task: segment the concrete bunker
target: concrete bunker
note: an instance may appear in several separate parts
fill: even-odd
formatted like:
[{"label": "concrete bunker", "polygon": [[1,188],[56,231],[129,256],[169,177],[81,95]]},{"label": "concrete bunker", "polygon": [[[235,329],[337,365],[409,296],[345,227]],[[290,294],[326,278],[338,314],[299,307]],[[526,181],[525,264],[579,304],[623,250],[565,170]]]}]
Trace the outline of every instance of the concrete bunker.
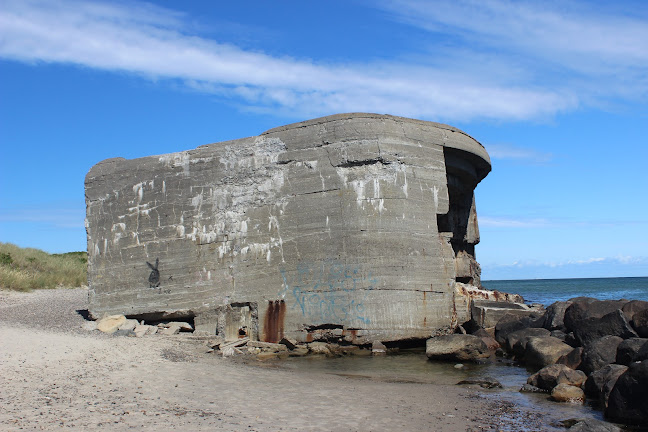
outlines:
[{"label": "concrete bunker", "polygon": [[90,314],[96,318],[106,313],[149,318],[193,318],[197,329],[219,334],[229,339],[244,337],[272,342],[288,336],[302,342],[334,338],[356,344],[424,338],[449,331],[469,318],[471,297],[492,298],[492,294],[480,288],[480,269],[474,251],[479,235],[473,190],[490,170],[490,160],[482,145],[456,128],[441,124],[385,115],[354,113],[325,117],[272,129],[258,136],[203,146],[188,151],[131,160],[116,158],[97,163],[86,176],[86,187]]}]

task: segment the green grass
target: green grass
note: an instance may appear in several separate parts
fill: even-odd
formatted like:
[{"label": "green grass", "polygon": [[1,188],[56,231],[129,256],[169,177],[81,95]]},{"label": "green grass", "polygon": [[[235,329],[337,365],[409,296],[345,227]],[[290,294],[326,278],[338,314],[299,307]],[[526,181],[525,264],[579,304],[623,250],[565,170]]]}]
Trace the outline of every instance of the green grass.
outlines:
[{"label": "green grass", "polygon": [[62,287],[78,287],[87,285],[87,252],[73,252],[61,254],[50,254],[41,250],[29,248],[21,248],[13,244],[0,242],[0,289],[5,289],[19,291],[30,291],[34,289],[48,289]]}]

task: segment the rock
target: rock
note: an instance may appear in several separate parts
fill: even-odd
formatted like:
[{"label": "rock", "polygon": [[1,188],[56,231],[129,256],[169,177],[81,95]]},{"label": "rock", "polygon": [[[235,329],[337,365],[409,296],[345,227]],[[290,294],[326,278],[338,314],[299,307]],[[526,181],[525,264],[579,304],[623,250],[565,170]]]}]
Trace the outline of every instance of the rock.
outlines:
[{"label": "rock", "polygon": [[638,335],[642,338],[648,338],[648,310],[644,310],[633,315],[632,325]]},{"label": "rock", "polygon": [[582,354],[584,349],[581,347],[577,347],[567,354],[562,356],[558,359],[556,363],[565,365],[572,369],[578,369],[582,362]]},{"label": "rock", "polygon": [[615,362],[618,345],[624,340],[617,336],[606,336],[592,342],[584,347],[580,368],[588,375],[606,365],[613,363]]},{"label": "rock", "polygon": [[[505,348],[510,352],[514,352],[514,346],[520,341],[525,338],[532,337],[546,337],[550,336],[550,331],[543,328],[527,328],[518,330],[511,333],[506,337],[506,341]],[[526,343],[524,343],[521,348],[521,353],[516,353],[516,355],[522,355],[524,350],[526,346]]]},{"label": "rock", "polygon": [[250,347],[260,348],[263,352],[284,352],[288,350],[287,346],[282,344],[258,341],[248,341],[247,346]]},{"label": "rock", "polygon": [[133,331],[135,335],[135,337],[142,337],[148,334],[149,334],[150,329],[155,329],[156,333],[157,331],[157,327],[152,326],[148,325],[143,325],[139,324],[134,327]]},{"label": "rock", "polygon": [[172,327],[168,327],[158,328],[158,333],[161,335],[167,336],[174,335],[178,334],[180,331],[180,327],[176,326],[170,326]]},{"label": "rock", "polygon": [[97,322],[95,321],[85,321],[81,326],[82,329],[88,331],[92,331],[97,330]]},{"label": "rock", "polygon": [[387,352],[387,347],[379,341],[374,341],[372,344],[372,355],[385,355]]},{"label": "rock", "polygon": [[618,309],[600,318],[596,317],[587,318],[577,323],[572,323],[574,335],[579,344],[583,346],[604,336],[617,336],[625,339],[633,337],[637,337],[637,334],[628,322],[622,310]]},{"label": "rock", "polygon": [[194,331],[192,325],[186,322],[180,321],[172,321],[174,322],[170,322],[166,325],[169,327],[178,327],[179,331],[186,332],[190,332]]},{"label": "rock", "polygon": [[559,384],[551,390],[551,396],[552,399],[558,402],[563,402],[583,404],[585,400],[585,396],[583,391],[580,387],[576,387],[568,384]]},{"label": "rock", "polygon": [[480,337],[490,351],[494,352],[499,349],[501,348],[499,343],[492,337],[490,336],[485,336],[487,337],[481,336],[483,337]]},{"label": "rock", "polygon": [[467,331],[465,329],[462,325],[458,325],[455,329],[455,333],[460,334],[467,334]]},{"label": "rock", "polygon": [[532,385],[527,383],[528,384],[524,384],[520,389],[519,392],[528,393],[547,393],[548,391]]},{"label": "rock", "polygon": [[634,359],[634,361],[641,361],[648,360],[648,345],[644,344],[639,350],[637,354]]},{"label": "rock", "polygon": [[122,324],[126,321],[126,317],[123,315],[109,315],[111,316],[106,316],[102,318],[97,321],[97,330],[110,334],[115,333]]},{"label": "rock", "polygon": [[631,338],[623,341],[619,344],[617,350],[615,363],[622,365],[629,365],[630,363],[635,361],[638,357],[639,352],[644,345],[648,345],[648,338]]},{"label": "rock", "polygon": [[495,338],[500,345],[505,346],[506,344],[506,339],[510,333],[523,329],[531,327],[537,322],[532,317],[526,316],[522,317],[511,314],[506,314],[499,320],[495,326]]},{"label": "rock", "polygon": [[158,327],[156,326],[149,326],[149,328],[147,330],[146,335],[152,335],[157,333],[158,331]]},{"label": "rock", "polygon": [[494,378],[488,377],[483,377],[481,378],[475,378],[463,380],[457,383],[457,385],[477,385],[483,388],[491,389],[494,388],[503,388],[502,384]]},{"label": "rock", "polygon": [[458,361],[473,361],[489,357],[492,353],[482,339],[473,335],[453,334],[435,337],[427,340],[426,345],[426,354],[430,360]]},{"label": "rock", "polygon": [[541,368],[554,363],[562,356],[567,354],[572,351],[573,348],[558,339],[548,336],[550,337],[530,337],[527,343],[524,358],[525,363],[531,366]]},{"label": "rock", "polygon": [[138,325],[139,325],[138,321],[134,319],[127,319],[119,326],[118,330],[126,330],[126,331],[130,330],[134,330],[134,328]]},{"label": "rock", "polygon": [[526,304],[488,300],[479,300],[475,299],[472,303],[471,308],[471,314],[472,320],[478,325],[485,328],[494,327],[503,316],[509,314],[521,317],[533,316],[535,319],[539,316],[536,310],[531,310]]},{"label": "rock", "polygon": [[609,419],[623,423],[637,425],[644,425],[648,424],[648,360],[641,361],[630,364],[627,371],[620,376],[609,396],[607,409],[605,410],[605,414]]},{"label": "rock", "polygon": [[279,344],[285,345],[289,350],[294,350],[297,346],[297,341],[293,339],[284,337],[279,342]]},{"label": "rock", "polygon": [[294,357],[299,357],[307,355],[309,351],[308,347],[304,346],[296,346],[295,349],[289,351],[289,356]]},{"label": "rock", "polygon": [[610,423],[595,419],[590,418],[588,419],[580,419],[573,421],[573,425],[567,430],[574,432],[623,432],[620,428]]},{"label": "rock", "polygon": [[628,322],[634,321],[635,314],[642,313],[645,311],[648,311],[648,301],[638,300],[631,300],[624,305],[621,309],[625,316]]},{"label": "rock", "polygon": [[313,342],[308,344],[308,348],[312,354],[318,354],[331,355],[331,352],[329,348],[328,344],[327,344],[323,342]]},{"label": "rock", "polygon": [[609,364],[590,374],[587,379],[583,387],[586,395],[592,398],[601,400],[604,392],[604,388],[608,382],[613,387],[619,376],[627,370],[627,366],[615,364]]},{"label": "rock", "polygon": [[564,325],[568,330],[573,331],[579,323],[590,318],[601,318],[606,315],[621,309],[628,302],[625,300],[600,300],[583,297],[568,300],[572,303],[566,310],[564,316]]},{"label": "rock", "polygon": [[573,303],[570,301],[558,301],[548,306],[543,318],[542,327],[548,330],[555,330],[564,328],[565,324],[564,323],[565,310]]},{"label": "rock", "polygon": [[579,387],[586,381],[587,377],[583,372],[571,369],[564,365],[554,364],[543,368],[528,378],[527,384],[546,390],[551,390],[559,384],[567,384]]},{"label": "rock", "polygon": [[563,341],[565,341],[566,337],[567,336],[565,332],[561,330],[552,330],[550,334],[550,336],[554,337]]}]

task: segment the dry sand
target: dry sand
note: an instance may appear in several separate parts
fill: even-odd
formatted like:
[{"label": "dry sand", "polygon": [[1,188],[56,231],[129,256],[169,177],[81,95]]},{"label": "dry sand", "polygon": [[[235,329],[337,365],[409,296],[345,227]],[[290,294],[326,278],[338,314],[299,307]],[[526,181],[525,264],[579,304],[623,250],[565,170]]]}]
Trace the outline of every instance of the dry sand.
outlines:
[{"label": "dry sand", "polygon": [[206,346],[186,335],[134,338],[113,336],[82,330],[84,319],[76,310],[87,310],[87,289],[58,289],[21,293],[0,291],[0,430],[118,430],[166,431],[170,430],[285,431],[420,431],[545,430],[529,411],[513,405],[477,396],[477,390],[455,386],[363,380],[329,374],[254,367],[206,353]]}]

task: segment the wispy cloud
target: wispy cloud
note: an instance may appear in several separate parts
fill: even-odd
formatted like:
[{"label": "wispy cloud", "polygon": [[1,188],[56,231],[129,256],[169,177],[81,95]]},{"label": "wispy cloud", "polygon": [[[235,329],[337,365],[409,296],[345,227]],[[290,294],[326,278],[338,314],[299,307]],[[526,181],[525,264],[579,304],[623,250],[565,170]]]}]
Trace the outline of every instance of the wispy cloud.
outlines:
[{"label": "wispy cloud", "polygon": [[508,159],[534,163],[545,163],[551,160],[554,156],[550,153],[540,152],[534,149],[515,146],[507,144],[490,144],[486,146],[491,158],[496,159]]},{"label": "wispy cloud", "polygon": [[[228,41],[212,40],[189,32],[182,26],[183,16],[173,11],[140,3],[50,2],[25,0],[2,3],[0,10],[0,57],[25,62],[45,62],[66,63],[104,70],[129,72],[151,79],[171,79],[180,80],[195,89],[226,96],[250,109],[305,116],[347,111],[386,112],[445,121],[481,118],[516,120],[548,116],[578,106],[578,98],[569,89],[532,85],[522,80],[503,79],[500,73],[485,74],[471,59],[455,59],[447,64],[423,62],[405,63],[401,61],[365,63],[358,61],[334,64],[318,62],[309,59],[272,56],[261,52],[245,50]],[[458,22],[437,22],[460,32],[485,33],[482,27],[465,28]],[[628,54],[641,57],[641,52]]]},{"label": "wispy cloud", "polygon": [[554,268],[572,266],[586,266],[594,264],[636,265],[648,265],[648,257],[615,256],[617,257],[596,257],[558,261],[546,261],[530,260],[516,261],[512,263],[502,264],[489,264],[489,268],[518,268],[545,267]]},{"label": "wispy cloud", "polygon": [[452,49],[459,49],[462,55],[473,53],[479,58],[484,58],[494,62],[500,61],[512,70],[541,85],[553,84],[560,87],[568,86],[580,92],[582,98],[605,96],[645,97],[648,92],[648,19],[648,11],[642,2],[593,3],[582,1],[548,1],[544,2],[499,0],[442,0],[431,2],[420,0],[386,0],[378,3],[390,12],[392,17],[434,34],[453,35],[451,41]]},{"label": "wispy cloud", "polygon": [[509,228],[528,228],[551,227],[556,225],[556,223],[542,218],[527,219],[513,218],[499,217],[479,216],[478,221],[480,227]]},{"label": "wispy cloud", "polygon": [[85,217],[83,208],[76,209],[72,208],[54,207],[41,207],[37,208],[16,208],[12,209],[0,208],[0,223],[17,222],[27,222],[46,225],[57,228],[84,228],[84,223]]}]

